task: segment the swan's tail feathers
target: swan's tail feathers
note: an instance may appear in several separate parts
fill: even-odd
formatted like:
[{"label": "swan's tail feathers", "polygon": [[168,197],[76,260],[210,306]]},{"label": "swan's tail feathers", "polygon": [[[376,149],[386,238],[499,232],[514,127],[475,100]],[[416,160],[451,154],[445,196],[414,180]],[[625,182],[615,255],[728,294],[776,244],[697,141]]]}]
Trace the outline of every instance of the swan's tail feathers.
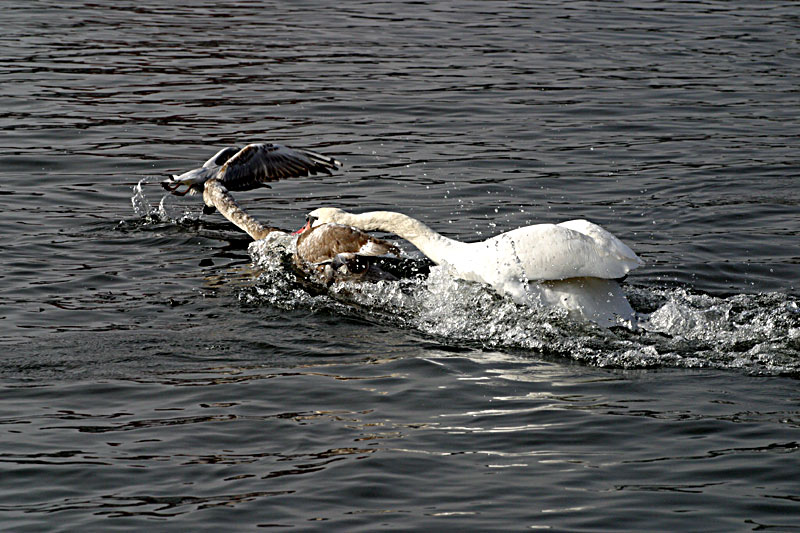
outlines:
[{"label": "swan's tail feathers", "polygon": [[596,248],[604,256],[614,260],[611,264],[614,268],[609,267],[609,278],[616,278],[622,277],[632,270],[644,265],[644,261],[628,246],[610,232],[598,225],[583,219],[578,219],[559,223],[558,225],[581,233],[591,238],[596,243]]}]

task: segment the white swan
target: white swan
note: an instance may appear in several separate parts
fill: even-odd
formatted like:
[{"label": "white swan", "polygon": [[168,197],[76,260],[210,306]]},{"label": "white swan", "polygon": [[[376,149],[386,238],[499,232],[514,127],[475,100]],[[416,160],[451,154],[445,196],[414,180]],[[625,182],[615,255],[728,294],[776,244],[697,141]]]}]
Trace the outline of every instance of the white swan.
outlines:
[{"label": "white swan", "polygon": [[519,303],[565,307],[573,316],[594,321],[602,326],[624,325],[635,327],[635,314],[616,279],[624,277],[630,271],[644,263],[629,247],[603,228],[585,220],[572,220],[558,224],[539,224],[515,229],[480,242],[466,243],[444,237],[421,222],[401,213],[382,211],[353,214],[334,208],[320,208],[309,213],[310,224],[338,223],[369,231],[382,231],[396,234],[410,242],[435,263],[446,266],[458,278],[485,283],[501,294],[507,294]]}]

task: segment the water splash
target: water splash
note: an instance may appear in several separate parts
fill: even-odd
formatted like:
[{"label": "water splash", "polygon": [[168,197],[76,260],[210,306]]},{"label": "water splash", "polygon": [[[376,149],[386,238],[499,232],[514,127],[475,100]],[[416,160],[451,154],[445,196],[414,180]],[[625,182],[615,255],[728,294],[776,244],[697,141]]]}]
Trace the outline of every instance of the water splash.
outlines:
[{"label": "water splash", "polygon": [[[332,312],[415,330],[438,341],[491,349],[519,350],[549,357],[566,358],[595,366],[621,368],[647,368],[658,367],[742,369],[750,373],[800,376],[800,306],[796,297],[782,293],[748,294],[720,297],[678,288],[670,289],[627,285],[624,290],[635,310],[648,318],[639,332],[633,332],[622,328],[604,329],[589,323],[570,320],[563,309],[533,307],[516,303],[481,284],[457,279],[441,267],[433,267],[428,278],[366,284],[343,282],[324,288],[310,284],[297,274],[292,261],[296,240],[291,234],[273,233],[266,239],[250,243],[249,250],[254,265],[260,273],[254,285],[240,289],[241,301],[282,308]],[[144,193],[145,178],[134,189],[132,200],[134,211],[148,223],[169,223],[185,226],[187,218],[196,221],[200,212],[196,208],[188,210],[169,203],[171,195],[164,195],[157,205],[150,204]]]},{"label": "water splash", "polygon": [[133,188],[133,194],[131,198],[133,209],[136,215],[141,218],[148,218],[154,214],[144,192],[144,185],[148,183],[151,178],[147,177],[140,180]]},{"label": "water splash", "polygon": [[161,195],[157,204],[152,204],[145,194],[145,185],[154,184],[160,182],[162,178],[149,176],[140,180],[133,188],[133,194],[131,198],[133,209],[137,216],[149,222],[170,222],[181,223],[188,219],[197,220],[202,212],[202,207],[198,207],[197,202],[193,202],[189,205],[180,205],[180,198],[170,194],[166,194],[159,188]]},{"label": "water splash", "polygon": [[638,311],[650,315],[641,332],[633,332],[620,328],[610,330],[568,319],[564,310],[537,308],[516,304],[509,298],[500,296],[481,284],[455,279],[442,268],[434,267],[428,279],[368,284],[336,283],[325,292],[310,292],[298,286],[296,277],[286,271],[286,256],[292,251],[291,244],[258,242],[249,247],[254,263],[262,272],[252,291],[245,291],[247,301],[287,308],[305,308],[362,316],[374,321],[413,329],[440,341],[486,348],[522,350],[604,367],[631,368],[674,367],[743,369],[751,373],[800,375],[800,306],[795,298],[779,293],[717,297],[688,290],[627,286],[625,291]]}]

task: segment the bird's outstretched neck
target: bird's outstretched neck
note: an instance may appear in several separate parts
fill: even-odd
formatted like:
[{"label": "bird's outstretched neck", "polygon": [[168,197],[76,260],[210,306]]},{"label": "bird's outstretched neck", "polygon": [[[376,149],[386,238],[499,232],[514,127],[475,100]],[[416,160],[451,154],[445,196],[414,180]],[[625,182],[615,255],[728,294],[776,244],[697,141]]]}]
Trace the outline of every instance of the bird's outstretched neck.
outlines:
[{"label": "bird's outstretched neck", "polygon": [[425,255],[435,263],[440,264],[448,262],[455,252],[468,245],[446,237],[436,232],[420,221],[401,213],[385,211],[375,211],[358,214],[353,214],[337,210],[336,223],[354,226],[366,231],[382,231],[396,234],[414,245]]},{"label": "bird's outstretched neck", "polygon": [[271,233],[277,231],[283,231],[278,229],[265,226],[248,214],[236,201],[229,193],[227,189],[216,179],[210,179],[204,183],[203,198],[206,205],[210,207],[214,207],[219,210],[221,214],[249,235],[255,240],[259,240],[264,238]]}]

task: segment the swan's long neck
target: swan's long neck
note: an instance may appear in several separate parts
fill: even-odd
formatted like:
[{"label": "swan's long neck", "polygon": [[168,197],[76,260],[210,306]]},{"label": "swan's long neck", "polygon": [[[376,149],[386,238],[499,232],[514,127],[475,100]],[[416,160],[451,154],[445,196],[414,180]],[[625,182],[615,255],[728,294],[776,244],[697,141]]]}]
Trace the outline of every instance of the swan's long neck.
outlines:
[{"label": "swan's long neck", "polygon": [[282,231],[275,228],[268,227],[263,225],[251,216],[242,208],[239,205],[224,186],[217,179],[210,179],[205,184],[203,194],[204,201],[206,205],[216,207],[218,211],[230,221],[249,235],[255,240],[263,239],[269,234],[275,231]]},{"label": "swan's long neck", "polygon": [[359,214],[344,213],[336,222],[360,228],[365,231],[381,231],[393,233],[410,242],[415,246],[426,256],[437,264],[453,262],[458,251],[463,248],[466,244],[446,237],[436,232],[421,222],[404,214],[386,211],[376,211]]}]

